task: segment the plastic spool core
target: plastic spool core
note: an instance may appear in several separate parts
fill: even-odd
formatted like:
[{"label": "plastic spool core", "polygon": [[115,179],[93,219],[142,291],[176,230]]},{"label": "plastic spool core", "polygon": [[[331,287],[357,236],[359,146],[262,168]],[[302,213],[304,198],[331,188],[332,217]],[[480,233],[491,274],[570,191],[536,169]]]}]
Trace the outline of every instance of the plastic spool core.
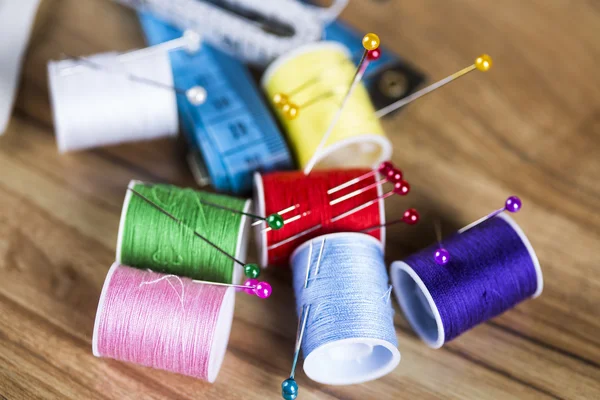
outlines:
[{"label": "plastic spool core", "polygon": [[[391,372],[400,363],[401,355],[397,347],[384,340],[371,338],[347,338],[327,343],[313,350],[304,360],[303,368],[306,374],[310,379],[323,384],[334,385],[347,385],[361,383],[377,379]],[[382,243],[373,237],[362,233],[347,232],[322,235],[321,237],[332,237],[340,235],[349,236],[360,235],[363,239],[375,241],[378,245],[383,247]],[[303,248],[310,245],[311,240],[296,248],[290,259]]]},{"label": "plastic spool core", "polygon": [[[429,291],[421,279],[409,265],[401,261],[392,262],[390,273],[394,292],[404,314],[415,331],[427,345],[433,348],[440,348],[445,342],[445,336],[444,327],[437,307]],[[507,222],[519,236],[528,251],[536,271],[537,281],[537,288],[532,298],[539,296],[543,288],[543,278],[538,259],[529,241],[521,229],[513,219],[505,213],[496,216]]]},{"label": "plastic spool core", "polygon": [[395,295],[402,309],[404,314],[415,331],[427,345],[433,348],[440,348],[445,341],[445,334],[444,329],[439,312],[431,295],[421,279],[409,265],[401,261],[397,261],[392,264],[390,273]]},{"label": "plastic spool core", "polygon": [[317,348],[305,357],[303,368],[309,378],[320,383],[332,385],[343,385],[356,384],[376,379],[389,373],[399,364],[401,356],[397,348],[385,340],[366,338],[351,338],[328,343]]}]

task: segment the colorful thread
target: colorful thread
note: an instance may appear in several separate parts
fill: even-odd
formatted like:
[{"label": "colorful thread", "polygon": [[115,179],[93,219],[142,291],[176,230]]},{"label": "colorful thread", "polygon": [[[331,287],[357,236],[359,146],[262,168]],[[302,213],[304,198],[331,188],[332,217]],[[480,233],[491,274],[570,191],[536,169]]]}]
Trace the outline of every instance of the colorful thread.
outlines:
[{"label": "colorful thread", "polygon": [[180,220],[185,226],[175,223],[172,219],[156,210],[139,197],[127,192],[123,208],[117,246],[117,263],[202,280],[226,283],[238,283],[243,273],[241,266],[206,242],[195,237],[193,230],[198,232],[228,254],[243,262],[246,253],[247,221],[246,216],[223,210],[201,203],[204,200],[246,213],[250,206],[249,201],[225,196],[158,184],[150,185],[133,180],[128,187],[140,193]]},{"label": "colorful thread", "polygon": [[[256,233],[260,264],[264,267],[268,265],[279,265],[286,264],[290,255],[300,244],[314,237],[328,233],[349,231],[353,232],[385,224],[385,213],[383,200],[376,201],[371,205],[333,223],[331,219],[350,211],[380,196],[382,191],[381,186],[376,186],[362,193],[333,206],[329,204],[331,200],[368,186],[380,180],[377,173],[352,186],[344,188],[331,195],[326,192],[352,179],[372,172],[368,170],[332,170],[330,171],[315,171],[306,177],[301,171],[272,173],[261,175],[255,173],[255,200],[258,214],[265,215],[292,208],[289,212],[281,213],[286,222],[282,229],[265,231],[265,223],[256,226]],[[385,243],[385,227],[368,233]],[[300,236],[296,235],[310,231]]]},{"label": "colorful thread", "polygon": [[543,285],[542,273],[535,253],[528,240],[517,224],[507,215],[501,214],[444,240],[444,247],[451,255],[451,259],[444,265],[438,265],[432,255],[439,245],[435,244],[401,261],[393,262],[391,273],[395,294],[407,318],[417,333],[430,347],[437,348],[472,328],[512,308],[529,297],[536,297],[541,293]]},{"label": "colorful thread", "polygon": [[94,356],[106,357],[190,376],[212,382],[217,378],[226,350],[234,311],[235,293],[233,288],[196,283],[189,279],[132,268],[114,263],[108,273],[102,291],[97,311],[92,342]]},{"label": "colorful thread", "polygon": [[[307,167],[340,107],[340,103],[353,79],[356,68],[350,59],[350,55],[342,45],[332,42],[322,42],[302,47],[279,58],[268,68],[262,79],[262,86],[271,100],[277,94],[293,93],[293,103],[299,105],[298,113],[292,120],[284,117],[282,111],[278,110],[278,115],[288,135],[289,141],[301,169]],[[386,137],[365,89],[362,84],[358,84],[345,106],[341,117],[333,129],[318,157],[315,169],[340,168],[373,168],[391,156],[392,146]],[[320,99],[319,103],[306,107],[316,99]]]},{"label": "colorful thread", "polygon": [[301,322],[306,319],[302,342],[302,350],[304,357],[304,370],[308,377],[317,382],[336,385],[360,383],[379,378],[392,371],[400,361],[400,354],[398,350],[391,303],[391,289],[383,256],[383,245],[372,236],[356,233],[336,233],[315,238],[299,247],[291,257],[291,261],[298,314]]}]

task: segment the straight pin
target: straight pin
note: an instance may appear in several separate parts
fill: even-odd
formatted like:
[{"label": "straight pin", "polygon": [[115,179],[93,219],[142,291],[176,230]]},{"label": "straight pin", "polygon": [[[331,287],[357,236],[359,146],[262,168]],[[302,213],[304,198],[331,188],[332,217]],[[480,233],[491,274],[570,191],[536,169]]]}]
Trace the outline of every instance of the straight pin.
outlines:
[{"label": "straight pin", "polygon": [[[295,380],[295,371],[307,322],[308,316],[311,308],[311,304],[303,305],[296,338],[295,348],[291,372],[289,378],[282,382],[282,398],[285,400],[292,400],[296,398],[298,394],[298,386]],[[312,258],[313,243],[311,240],[307,267],[307,271],[304,288],[308,288],[310,273],[310,265]],[[315,271],[315,277],[319,275],[319,270],[326,239],[323,237],[320,248]]]},{"label": "straight pin", "polygon": [[139,192],[129,186],[130,191],[160,212],[167,216],[180,225],[191,231],[194,235],[202,240],[227,257],[243,267],[246,276],[251,279],[257,278],[261,273],[258,265],[249,263],[248,265],[244,263],[228,253],[204,236],[185,224],[179,219]]},{"label": "straight pin", "polygon": [[[125,72],[115,71],[108,68],[104,65],[93,61],[88,58],[79,56],[70,56],[65,54],[65,56],[78,61],[79,65],[61,71],[61,73],[67,75],[72,73],[79,67],[86,67],[103,72],[121,75],[132,81],[162,89],[172,91],[179,95],[185,96],[190,103],[194,105],[201,105],[206,101],[207,93],[204,87],[200,86],[194,86],[188,89],[184,89]],[[182,49],[190,53],[195,53],[200,49],[201,39],[199,35],[192,31],[185,31],[183,35],[179,38],[140,50],[122,54],[118,57],[125,61],[136,59],[160,52],[165,52]]]},{"label": "straight pin", "polygon": [[[522,203],[519,197],[515,196],[511,196],[506,199],[504,207],[494,211],[486,216],[481,218],[459,230],[457,234],[461,234],[494,217],[505,211],[513,213],[517,212],[522,208]],[[438,242],[440,246],[434,253],[434,260],[439,265],[446,265],[451,259],[450,253],[446,249],[441,246],[441,234],[438,234]]]},{"label": "straight pin", "polygon": [[217,204],[204,200],[199,199],[200,203],[241,215],[243,215],[259,220],[258,223],[263,222],[263,221],[268,223],[270,229],[278,230],[282,228],[285,222],[279,213],[270,214],[268,217],[264,217],[249,213],[237,210],[224,206]]},{"label": "straight pin", "polygon": [[475,60],[474,64],[464,68],[457,72],[420,90],[393,103],[375,112],[376,117],[380,118],[410,103],[463,76],[475,70],[486,72],[492,67],[492,60],[490,56],[486,54],[483,54]]},{"label": "straight pin", "polygon": [[355,72],[350,85],[344,97],[343,98],[340,106],[333,118],[328,128],[322,138],[313,155],[307,164],[304,170],[304,175],[309,175],[317,161],[321,151],[339,120],[348,101],[358,84],[360,82],[369,63],[369,59],[368,55],[370,51],[373,51],[378,49],[380,42],[379,37],[373,33],[369,33],[363,37],[362,43],[364,48],[364,52]]}]

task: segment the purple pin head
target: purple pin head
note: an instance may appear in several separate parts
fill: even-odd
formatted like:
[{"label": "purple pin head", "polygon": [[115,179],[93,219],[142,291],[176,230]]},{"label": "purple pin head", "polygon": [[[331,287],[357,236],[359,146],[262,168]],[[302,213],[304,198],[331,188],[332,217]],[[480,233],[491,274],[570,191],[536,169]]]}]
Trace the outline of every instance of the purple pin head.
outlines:
[{"label": "purple pin head", "polygon": [[440,249],[437,249],[434,255],[435,262],[439,265],[446,265],[450,260],[450,254],[447,250],[443,248],[438,248]]},{"label": "purple pin head", "polygon": [[512,196],[508,197],[505,203],[505,209],[510,212],[513,213],[517,212],[521,209],[522,205],[522,203],[519,197],[515,196]]}]

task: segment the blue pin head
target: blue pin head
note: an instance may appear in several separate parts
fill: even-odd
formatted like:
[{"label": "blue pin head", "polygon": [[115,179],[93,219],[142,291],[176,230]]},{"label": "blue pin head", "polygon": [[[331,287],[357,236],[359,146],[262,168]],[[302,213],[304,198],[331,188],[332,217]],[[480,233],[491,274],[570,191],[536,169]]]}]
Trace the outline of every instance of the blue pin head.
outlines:
[{"label": "blue pin head", "polygon": [[293,378],[288,378],[282,382],[282,398],[285,400],[294,400],[297,398],[298,394],[298,386],[296,382]]}]

